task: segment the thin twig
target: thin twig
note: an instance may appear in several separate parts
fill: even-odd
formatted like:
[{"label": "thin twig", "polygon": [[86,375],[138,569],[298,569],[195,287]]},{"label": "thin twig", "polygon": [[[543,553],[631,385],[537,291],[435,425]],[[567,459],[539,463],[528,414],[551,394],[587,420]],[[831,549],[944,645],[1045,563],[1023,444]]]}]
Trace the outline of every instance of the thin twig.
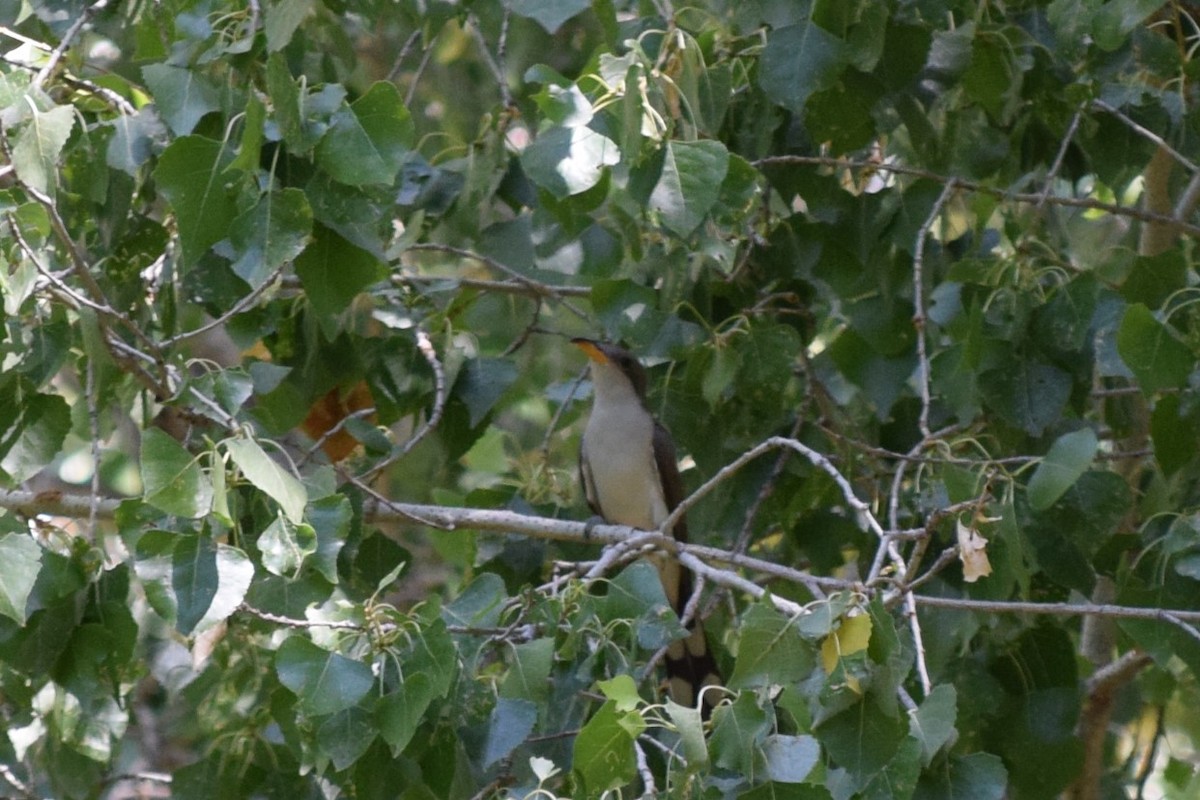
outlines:
[{"label": "thin twig", "polygon": [[[879,164],[871,161],[848,159],[826,156],[809,156],[787,155],[766,157],[751,163],[757,168],[776,165],[792,165],[815,166],[849,169],[867,169],[924,179],[940,184],[954,183],[958,189],[993,197],[1012,203],[1026,203],[1036,205],[1043,200],[1040,192],[1018,192],[986,185],[954,176],[946,176],[930,170],[895,163]],[[1195,237],[1200,237],[1200,225],[1187,222],[1170,215],[1151,211],[1141,208],[1102,201],[1091,198],[1068,197],[1055,195],[1044,200],[1048,204],[1081,209],[1101,211],[1142,221],[1170,225]]]},{"label": "thin twig", "polygon": [[[484,291],[527,295],[537,297],[544,295],[542,291],[525,283],[513,280],[503,281],[453,276],[429,276],[405,274],[393,274],[391,280],[397,284],[420,284],[429,285],[448,284],[455,288],[465,287]],[[586,286],[551,285],[543,284],[555,296],[586,297],[591,296],[591,288]]]},{"label": "thin twig", "polygon": [[715,475],[679,504],[664,520],[660,526],[661,531],[671,531],[680,518],[701,499],[751,461],[774,449],[789,448],[807,458],[812,464],[828,474],[841,489],[846,502],[857,514],[864,525],[880,538],[884,538],[884,532],[868,504],[858,498],[848,480],[827,457],[796,440],[776,435],[762,442],[719,470]]},{"label": "thin twig", "polygon": [[506,6],[503,12],[501,32],[496,55],[492,54],[480,28],[478,19],[473,13],[468,16],[468,25],[482,55],[483,61],[492,73],[498,85],[501,97],[501,103],[505,109],[513,107],[513,101],[512,92],[505,73],[504,56],[510,12]]},{"label": "thin twig", "polygon": [[1047,199],[1051,196],[1054,183],[1062,167],[1067,152],[1074,137],[1082,118],[1082,111],[1077,111],[1073,117],[1053,162],[1045,178],[1045,185],[1038,205],[1039,209],[1043,208]]},{"label": "thin twig", "polygon": [[107,6],[109,0],[97,0],[87,7],[65,32],[61,40],[51,53],[47,62],[38,73],[31,83],[31,89],[40,89],[61,60],[76,38],[85,26],[95,14]]},{"label": "thin twig", "polygon": [[409,453],[435,429],[442,419],[447,398],[447,386],[444,370],[433,344],[427,333],[419,327],[416,331],[416,342],[418,350],[432,370],[435,382],[434,406],[430,415],[421,429],[411,436],[405,444],[382,461],[374,465],[359,477],[363,480],[369,480],[376,475]]},{"label": "thin twig", "polygon": [[91,504],[90,504],[87,529],[92,542],[99,542],[99,537],[97,533],[98,505],[101,498],[101,461],[100,430],[96,368],[93,357],[86,360],[85,375],[85,400],[88,413],[90,448],[92,463],[92,473],[90,485]]},{"label": "thin twig", "polygon": [[422,33],[421,28],[417,26],[405,41],[400,50],[387,76],[388,81],[394,82],[398,76],[403,63],[412,47],[420,37]]},{"label": "thin twig", "polygon": [[1091,102],[1094,107],[1111,114],[1139,135],[1158,146],[1189,171],[1194,173],[1200,170],[1197,165],[1169,144],[1158,134],[1142,126],[1120,110],[1101,99],[1096,99]]},{"label": "thin twig", "polygon": [[428,251],[445,253],[477,261],[523,285],[540,296],[554,299],[582,320],[590,321],[590,317],[561,295],[556,288],[528,277],[514,269],[488,256],[464,248],[438,243],[424,242],[411,244],[405,249],[409,251]]},{"label": "thin twig", "polygon": [[912,323],[917,335],[917,348],[921,405],[918,421],[918,429],[926,440],[930,439],[929,418],[931,404],[930,371],[926,340],[926,328],[927,318],[925,313],[923,272],[926,241],[934,224],[940,216],[944,207],[955,190],[956,184],[952,181],[946,184],[917,233],[913,255],[912,272],[914,313],[912,319]]}]

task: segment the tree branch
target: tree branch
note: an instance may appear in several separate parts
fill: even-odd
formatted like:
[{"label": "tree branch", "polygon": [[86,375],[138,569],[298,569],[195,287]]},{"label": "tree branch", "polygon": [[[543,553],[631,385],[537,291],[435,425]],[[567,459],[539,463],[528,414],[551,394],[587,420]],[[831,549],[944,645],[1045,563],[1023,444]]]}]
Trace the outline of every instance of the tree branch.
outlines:
[{"label": "tree branch", "polygon": [[[374,501],[365,502],[364,512],[372,523],[425,524],[451,531],[462,530],[509,533],[580,544],[617,544],[635,535],[664,551],[676,553],[684,564],[712,582],[742,590],[755,597],[762,597],[766,590],[729,571],[714,568],[706,562],[722,563],[805,585],[859,592],[869,597],[879,592],[852,581],[816,575],[764,560],[705,545],[679,543],[672,537],[616,525],[602,524],[590,525],[585,522],[524,515],[513,511]],[[991,613],[1062,616],[1090,616],[1194,624],[1200,623],[1200,610],[1062,602],[1045,603],[1015,600],[980,600],[963,597],[913,595],[916,605]],[[44,515],[87,519],[92,503],[87,495],[0,489],[0,507],[25,517]],[[111,519],[122,501],[108,497],[96,504],[98,517]],[[783,607],[793,611],[797,605],[783,600]]]},{"label": "tree branch", "polygon": [[784,156],[771,156],[752,162],[755,167],[782,165],[818,166],[849,169],[868,169],[876,172],[910,176],[942,184],[953,183],[958,189],[994,197],[1011,203],[1046,204],[1089,210],[1097,210],[1146,222],[1169,226],[1200,239],[1200,225],[1186,222],[1169,214],[1087,198],[1060,196],[1043,197],[1042,192],[1018,192],[990,186],[958,177],[942,175],[929,170],[894,163],[880,164],[872,161],[848,159],[828,156],[810,156],[788,155]]}]

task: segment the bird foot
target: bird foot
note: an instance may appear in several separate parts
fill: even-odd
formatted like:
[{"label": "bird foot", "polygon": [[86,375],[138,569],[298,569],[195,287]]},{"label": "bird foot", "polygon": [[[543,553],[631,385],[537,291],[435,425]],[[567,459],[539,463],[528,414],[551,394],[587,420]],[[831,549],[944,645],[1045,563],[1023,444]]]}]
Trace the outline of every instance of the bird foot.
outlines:
[{"label": "bird foot", "polygon": [[596,526],[606,524],[606,520],[602,517],[598,515],[594,515],[585,521],[584,538],[587,542],[591,540],[593,530]]}]

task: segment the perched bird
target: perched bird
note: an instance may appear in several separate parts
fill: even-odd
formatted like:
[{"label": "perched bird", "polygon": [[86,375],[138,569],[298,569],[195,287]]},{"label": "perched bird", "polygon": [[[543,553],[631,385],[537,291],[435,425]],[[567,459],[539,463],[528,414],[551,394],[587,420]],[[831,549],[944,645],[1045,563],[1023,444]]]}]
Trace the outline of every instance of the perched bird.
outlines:
[{"label": "perched bird", "polygon": [[[580,477],[588,504],[605,522],[655,531],[684,497],[673,442],[667,430],[653,418],[645,403],[647,380],[643,367],[631,353],[615,345],[577,337],[571,342],[581,348],[590,360],[593,394],[593,406],[582,438],[580,452]],[[720,684],[720,677],[699,620],[691,620],[687,637],[669,645],[666,658],[670,697],[679,704],[694,708],[703,686]],[[673,557],[659,554],[655,560],[666,596],[677,614],[682,616],[693,589],[692,574]],[[671,532],[680,543],[688,540],[686,520],[681,516]],[[708,692],[702,712],[706,717],[716,697]]]}]

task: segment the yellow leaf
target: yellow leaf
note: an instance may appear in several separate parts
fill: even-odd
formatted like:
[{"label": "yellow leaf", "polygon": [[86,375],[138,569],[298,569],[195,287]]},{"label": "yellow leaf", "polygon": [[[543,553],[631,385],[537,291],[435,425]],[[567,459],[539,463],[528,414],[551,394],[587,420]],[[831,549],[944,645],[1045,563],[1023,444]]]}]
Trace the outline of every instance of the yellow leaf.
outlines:
[{"label": "yellow leaf", "polygon": [[860,614],[856,616],[843,618],[838,629],[825,638],[821,651],[823,666],[827,674],[832,674],[840,658],[865,650],[869,644],[872,627],[871,619],[868,614]]}]

